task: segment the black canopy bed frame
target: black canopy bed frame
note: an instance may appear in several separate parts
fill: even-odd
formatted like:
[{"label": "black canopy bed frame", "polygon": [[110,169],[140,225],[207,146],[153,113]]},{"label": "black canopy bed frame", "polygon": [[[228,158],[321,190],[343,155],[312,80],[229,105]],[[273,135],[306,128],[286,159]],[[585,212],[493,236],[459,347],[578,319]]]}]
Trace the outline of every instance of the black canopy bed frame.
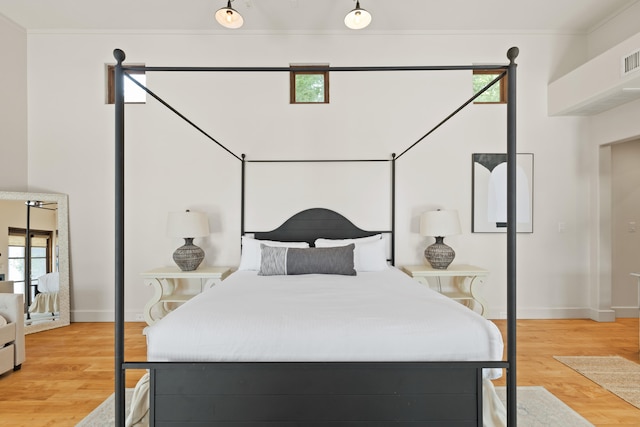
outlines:
[{"label": "black canopy bed frame", "polygon": [[[115,321],[115,418],[117,426],[125,426],[125,379],[127,369],[144,369],[150,371],[150,419],[152,425],[173,426],[183,425],[250,426],[360,426],[379,427],[391,425],[416,426],[481,426],[483,421],[482,406],[482,371],[488,367],[506,370],[507,422],[509,426],[517,426],[516,368],[516,58],[520,52],[515,46],[507,51],[508,65],[327,67],[330,72],[423,71],[492,69],[500,71],[499,76],[400,154],[389,159],[357,160],[251,160],[257,162],[322,162],[391,161],[392,197],[391,230],[381,230],[392,235],[390,262],[394,264],[395,190],[395,162],[502,78],[507,79],[507,235],[507,358],[502,361],[446,362],[133,362],[124,360],[124,267],[125,263],[124,148],[124,77],[128,78],[161,103],[242,163],[241,233],[245,234],[245,165],[251,161],[235,154],[147,88],[130,77],[127,71],[162,72],[290,72],[290,67],[151,67],[122,65],[126,54],[117,48],[113,53],[117,63],[115,70]],[[272,232],[253,232],[256,237],[283,240],[311,240],[317,237],[332,237],[325,228],[326,219],[336,222],[341,232],[334,237],[363,237],[377,232],[358,229],[348,221],[324,209],[312,209],[299,214]],[[307,232],[310,221],[321,224],[318,229]]]}]

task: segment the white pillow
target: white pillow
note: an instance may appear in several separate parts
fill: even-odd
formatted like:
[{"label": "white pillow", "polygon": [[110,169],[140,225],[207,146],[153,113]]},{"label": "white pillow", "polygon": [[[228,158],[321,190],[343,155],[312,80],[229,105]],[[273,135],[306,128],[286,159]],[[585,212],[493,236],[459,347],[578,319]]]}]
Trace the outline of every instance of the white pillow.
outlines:
[{"label": "white pillow", "polygon": [[319,238],[315,240],[314,245],[316,247],[328,247],[345,246],[351,243],[355,244],[379,240],[382,238],[382,234],[377,234],[375,235],[361,238],[341,239],[331,239]]},{"label": "white pillow", "polygon": [[4,317],[0,315],[0,327],[7,325],[7,321]]},{"label": "white pillow", "polygon": [[377,235],[378,239],[364,238],[369,240],[351,239],[336,240],[322,239],[318,239],[314,242],[316,247],[326,247],[345,246],[351,243],[355,243],[354,256],[354,267],[357,272],[376,271],[386,270],[388,267],[386,256],[386,245],[385,240],[381,239],[381,235]]},{"label": "white pillow", "polygon": [[379,271],[386,270],[388,267],[386,252],[386,241],[381,239],[374,241],[356,244],[354,251],[354,268],[358,271],[362,272],[371,271]]},{"label": "white pillow", "polygon": [[264,244],[268,246],[277,247],[309,248],[310,245],[306,242],[284,242],[264,240],[260,240],[245,236],[242,236],[242,248],[240,264],[237,270],[260,270],[261,260],[261,254],[260,243]]}]

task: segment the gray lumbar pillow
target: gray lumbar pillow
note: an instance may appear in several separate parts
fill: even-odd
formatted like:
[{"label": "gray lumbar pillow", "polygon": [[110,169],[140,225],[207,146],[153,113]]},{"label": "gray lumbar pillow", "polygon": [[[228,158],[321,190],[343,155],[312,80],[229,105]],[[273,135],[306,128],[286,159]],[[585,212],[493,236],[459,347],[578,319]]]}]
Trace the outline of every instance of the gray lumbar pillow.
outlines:
[{"label": "gray lumbar pillow", "polygon": [[354,268],[354,252],[355,244],[350,244],[345,246],[326,248],[299,248],[273,247],[261,244],[261,263],[258,275],[288,275],[311,274],[323,274],[356,275],[356,271]]}]

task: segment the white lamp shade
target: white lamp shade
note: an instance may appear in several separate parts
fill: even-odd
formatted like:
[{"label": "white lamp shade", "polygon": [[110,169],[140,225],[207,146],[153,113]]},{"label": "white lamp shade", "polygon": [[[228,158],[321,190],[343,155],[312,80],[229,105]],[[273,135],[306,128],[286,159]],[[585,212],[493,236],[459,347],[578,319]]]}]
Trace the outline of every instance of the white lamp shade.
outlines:
[{"label": "white lamp shade", "polygon": [[441,237],[451,235],[461,234],[461,228],[457,210],[438,210],[436,211],[427,211],[422,214],[420,220],[420,234],[424,236]]},{"label": "white lamp shade", "polygon": [[167,234],[169,237],[190,238],[203,237],[209,235],[209,227],[208,218],[206,214],[202,212],[195,212],[188,211],[184,212],[170,212],[168,216],[167,227]]},{"label": "white lamp shade", "polygon": [[351,29],[362,29],[366,27],[371,23],[372,17],[370,13],[364,9],[361,9],[357,1],[356,8],[349,12],[345,17],[344,22],[347,27]]},{"label": "white lamp shade", "polygon": [[235,9],[231,8],[231,3],[229,0],[227,7],[224,7],[216,11],[215,16],[216,21],[221,25],[227,28],[234,29],[240,28],[243,24],[243,18]]}]

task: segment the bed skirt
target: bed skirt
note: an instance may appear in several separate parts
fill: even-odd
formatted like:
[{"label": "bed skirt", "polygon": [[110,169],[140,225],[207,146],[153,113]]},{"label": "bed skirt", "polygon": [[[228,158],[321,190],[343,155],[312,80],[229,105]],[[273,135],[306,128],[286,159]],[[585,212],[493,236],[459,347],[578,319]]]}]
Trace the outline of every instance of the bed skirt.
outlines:
[{"label": "bed skirt", "polygon": [[48,292],[37,294],[33,302],[29,308],[29,313],[55,313],[59,312],[59,305],[58,292]]}]

